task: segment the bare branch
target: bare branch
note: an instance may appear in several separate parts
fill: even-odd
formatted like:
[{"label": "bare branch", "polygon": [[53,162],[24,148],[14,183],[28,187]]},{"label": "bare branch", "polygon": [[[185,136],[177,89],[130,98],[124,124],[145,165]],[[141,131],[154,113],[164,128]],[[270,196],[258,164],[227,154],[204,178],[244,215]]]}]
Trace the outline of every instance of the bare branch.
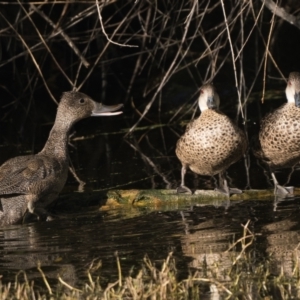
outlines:
[{"label": "bare branch", "polygon": [[99,2],[100,1],[96,0],[97,7],[99,18],[100,23],[101,25],[102,31],[105,36],[110,43],[120,46],[127,47],[139,47],[136,45],[121,44],[116,42],[115,42],[109,38],[106,32],[103,24],[101,12]]},{"label": "bare branch", "polygon": [[284,8],[280,7],[278,7],[276,3],[275,3],[271,0],[261,0],[270,11],[286,21],[300,29],[300,19],[295,16],[292,15],[287,12],[286,11]]},{"label": "bare branch", "polygon": [[31,4],[30,7],[35,11],[56,30],[58,31],[60,35],[64,38],[69,45],[70,47],[80,59],[85,67],[87,68],[89,67],[89,63],[88,62],[82,55],[79,50],[68,35],[59,27],[57,29],[57,25],[54,24],[51,19],[47,16],[39,9],[33,4]]}]

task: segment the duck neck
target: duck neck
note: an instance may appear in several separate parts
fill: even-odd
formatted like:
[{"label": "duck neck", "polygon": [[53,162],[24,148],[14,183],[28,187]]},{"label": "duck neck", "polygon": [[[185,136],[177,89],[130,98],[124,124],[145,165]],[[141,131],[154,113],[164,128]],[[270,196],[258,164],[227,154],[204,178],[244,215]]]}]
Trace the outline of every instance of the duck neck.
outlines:
[{"label": "duck neck", "polygon": [[68,139],[70,128],[72,127],[73,123],[73,122],[68,121],[68,118],[60,117],[57,115],[55,122],[52,128],[47,141],[43,149],[40,153],[45,155],[52,156],[59,158],[66,159],[68,158]]}]

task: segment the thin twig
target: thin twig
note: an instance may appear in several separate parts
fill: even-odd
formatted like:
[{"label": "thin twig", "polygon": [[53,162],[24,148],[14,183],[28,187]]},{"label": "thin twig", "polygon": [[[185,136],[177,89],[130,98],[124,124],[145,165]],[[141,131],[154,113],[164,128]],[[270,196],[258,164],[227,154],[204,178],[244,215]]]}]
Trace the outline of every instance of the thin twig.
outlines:
[{"label": "thin twig", "polygon": [[70,290],[75,291],[82,293],[84,292],[78,289],[73,287],[67,283],[59,276],[58,275],[58,280],[65,286],[70,289]]},{"label": "thin twig", "polygon": [[293,25],[300,29],[300,21],[298,17],[287,13],[285,9],[281,7],[278,7],[278,2],[277,0],[275,4],[272,0],[261,0],[268,9],[271,10],[272,13],[283,19]]},{"label": "thin twig", "polygon": [[229,44],[231,49],[232,61],[234,73],[236,88],[236,90],[238,95],[239,107],[240,112],[241,110],[241,115],[243,119],[244,123],[245,122],[244,111],[243,113],[242,107],[241,96],[238,83],[236,67],[235,62],[235,56],[233,47],[232,42],[231,36],[226,13],[225,9],[224,2],[225,1],[221,0],[223,14],[225,22]]},{"label": "thin twig", "polygon": [[60,71],[70,84],[72,86],[74,86],[72,81],[71,80],[64,71],[60,65],[57,61],[52,52],[48,46],[46,42],[38,29],[33,21],[31,17],[20,1],[21,0],[18,0],[22,9],[30,21],[32,25],[36,31],[40,39],[47,50],[53,61]]},{"label": "thin twig", "polygon": [[[115,42],[111,39],[108,36],[105,30],[102,19],[101,11],[100,7],[99,2],[100,1],[96,0],[97,9],[100,23],[102,31],[108,41],[113,44],[124,47],[138,47],[138,45],[135,45],[123,44]],[[101,9],[102,7],[104,5],[101,5]]]},{"label": "thin twig", "polygon": [[30,7],[35,11],[46,21],[62,36],[70,47],[79,58],[85,67],[88,68],[90,64],[89,63],[83,56],[80,52],[79,50],[68,35],[62,29],[62,28],[53,23],[51,19],[47,16],[41,10],[37,8],[34,4],[30,3]]},{"label": "thin twig", "polygon": [[193,0],[193,5],[189,14],[187,18],[186,19],[184,31],[183,36],[182,36],[179,48],[172,62],[161,81],[156,91],[151,99],[148,103],[142,114],[135,124],[130,128],[129,133],[125,135],[125,137],[129,134],[134,131],[134,130],[142,120],[146,114],[147,114],[155,100],[158,94],[159,94],[163,87],[168,81],[170,79],[171,73],[174,69],[176,69],[177,60],[180,54],[188,32],[192,18],[194,12],[196,7],[198,4],[198,0]]},{"label": "thin twig", "polygon": [[[90,69],[88,73],[82,81],[80,85],[78,86],[78,90],[80,90],[82,86],[83,86],[90,76],[98,64],[98,63],[109,46],[110,44],[110,42],[108,41],[101,52],[100,53],[95,61],[93,66]],[[134,10],[136,2],[134,4],[129,11],[122,21],[120,22],[114,31],[111,36],[111,39],[116,35],[119,29],[123,25],[126,20],[127,22],[127,15],[128,17],[133,10]]]},{"label": "thin twig", "polygon": [[[274,25],[275,13],[272,16],[270,30],[268,36],[268,38],[265,50],[265,55],[264,68],[263,85],[262,96],[261,100],[263,104],[264,102],[265,91],[266,79],[266,73],[267,65],[269,50],[269,46]],[[277,6],[277,1],[276,3],[276,8]],[[276,13],[276,10],[275,11]]]},{"label": "thin twig", "polygon": [[34,56],[29,47],[23,38],[14,27],[5,17],[0,11],[0,13],[1,17],[5,20],[11,29],[13,30],[27,50],[37,70],[40,75],[45,86],[50,96],[55,103],[58,104],[58,103],[52,93],[48,86],[48,85],[38,64]]},{"label": "thin twig", "polygon": [[117,263],[118,273],[119,283],[119,287],[123,286],[122,285],[122,272],[119,258],[118,253],[116,250],[115,255]]},{"label": "thin twig", "polygon": [[38,262],[37,268],[40,273],[47,288],[50,295],[54,294],[52,292],[52,290],[43,271],[42,271],[40,262]]}]

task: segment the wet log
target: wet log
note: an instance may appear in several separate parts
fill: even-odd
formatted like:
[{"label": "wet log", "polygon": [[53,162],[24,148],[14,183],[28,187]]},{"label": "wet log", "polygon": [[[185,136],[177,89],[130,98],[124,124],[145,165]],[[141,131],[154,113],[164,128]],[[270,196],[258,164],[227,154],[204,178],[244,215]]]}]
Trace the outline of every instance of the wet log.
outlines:
[{"label": "wet log", "polygon": [[[131,215],[138,215],[146,211],[159,210],[176,210],[185,208],[188,206],[203,206],[212,205],[216,207],[228,207],[240,201],[259,200],[268,200],[277,203],[283,199],[275,198],[273,189],[259,190],[246,190],[241,194],[236,194],[228,198],[223,194],[219,192],[211,190],[198,190],[191,195],[182,193],[178,194],[176,190],[156,189],[143,190],[133,189],[128,190],[115,189],[107,191],[101,190],[69,193],[62,194],[54,203],[53,208],[54,213],[75,212],[82,211],[83,207],[85,211],[99,209],[102,211],[109,211],[113,214],[122,212]],[[294,196],[300,196],[300,188],[294,189]]]},{"label": "wet log", "polygon": [[[107,200],[104,208],[118,207],[124,205],[131,205],[141,207],[174,205],[175,203],[182,204],[212,205],[218,206],[223,205],[227,200],[235,201],[258,200],[271,200],[275,198],[273,189],[261,190],[246,190],[241,194],[237,194],[233,195],[229,198],[225,195],[217,191],[211,190],[197,190],[194,194],[177,193],[176,190],[158,190],[154,189],[146,190],[141,190],[134,189],[130,190],[111,190],[107,192]],[[300,195],[300,188],[294,190],[294,196]]]}]

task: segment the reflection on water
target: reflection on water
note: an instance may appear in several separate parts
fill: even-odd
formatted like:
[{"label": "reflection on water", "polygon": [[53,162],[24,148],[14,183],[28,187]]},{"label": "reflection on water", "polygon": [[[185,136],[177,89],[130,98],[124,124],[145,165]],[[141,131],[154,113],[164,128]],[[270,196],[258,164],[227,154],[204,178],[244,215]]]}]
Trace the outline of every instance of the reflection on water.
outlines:
[{"label": "reflection on water", "polygon": [[38,261],[49,279],[56,283],[58,273],[65,281],[74,286],[79,286],[87,277],[86,271],[93,262],[102,261],[102,267],[91,275],[100,277],[105,282],[116,280],[117,276],[117,270],[115,254],[118,253],[122,267],[124,277],[131,271],[133,275],[138,271],[145,254],[159,265],[167,256],[169,252],[173,250],[180,277],[186,276],[189,270],[199,270],[202,277],[214,277],[221,281],[228,281],[233,255],[241,250],[238,246],[229,251],[226,251],[232,243],[240,238],[244,232],[241,226],[251,219],[249,228],[255,235],[255,240],[247,251],[256,257],[258,263],[267,255],[271,255],[270,272],[278,275],[282,268],[288,277],[300,267],[296,263],[299,258],[298,244],[300,240],[299,229],[299,198],[279,203],[275,212],[273,201],[254,201],[232,202],[230,207],[208,205],[185,207],[179,209],[163,211],[134,208],[135,212],[126,216],[126,210],[115,210],[101,213],[94,209],[88,212],[62,216],[55,221],[11,226],[1,229],[0,250],[1,250],[0,271],[3,281],[13,280],[18,270],[25,270],[29,279],[41,277],[36,267]]},{"label": "reflection on water", "polygon": [[285,275],[289,277],[298,274],[299,270],[300,248],[299,250],[300,236],[300,228],[298,220],[299,215],[293,213],[289,218],[277,221],[273,223],[267,225],[263,227],[263,231],[266,235],[267,245],[267,254],[273,258],[270,261],[270,269],[271,273],[278,274],[281,272]]}]

